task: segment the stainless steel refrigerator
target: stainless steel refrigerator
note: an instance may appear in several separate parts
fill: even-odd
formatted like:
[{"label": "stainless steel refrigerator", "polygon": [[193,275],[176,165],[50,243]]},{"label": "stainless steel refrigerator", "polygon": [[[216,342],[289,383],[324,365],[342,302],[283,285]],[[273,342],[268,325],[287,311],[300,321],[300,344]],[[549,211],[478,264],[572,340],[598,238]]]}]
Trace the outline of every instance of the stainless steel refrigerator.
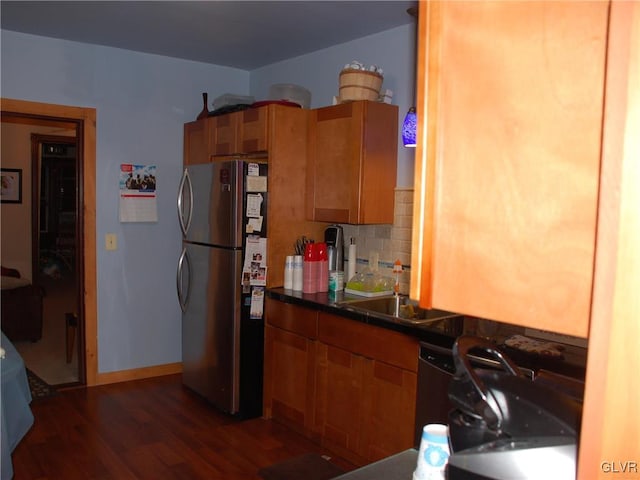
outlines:
[{"label": "stainless steel refrigerator", "polygon": [[[260,297],[264,298],[264,288],[262,280],[266,281],[266,267],[259,273],[258,268],[266,265],[266,250],[250,250],[256,259],[245,259],[247,242],[266,246],[267,165],[254,160],[232,159],[204,164],[188,165],[184,170],[178,194],[178,216],[183,236],[183,249],[178,261],[177,278],[177,293],[182,312],[182,338],[183,384],[203,396],[216,407],[228,413],[248,418],[261,415],[263,349],[264,327]],[[255,273],[249,272],[249,266],[257,268]]]}]

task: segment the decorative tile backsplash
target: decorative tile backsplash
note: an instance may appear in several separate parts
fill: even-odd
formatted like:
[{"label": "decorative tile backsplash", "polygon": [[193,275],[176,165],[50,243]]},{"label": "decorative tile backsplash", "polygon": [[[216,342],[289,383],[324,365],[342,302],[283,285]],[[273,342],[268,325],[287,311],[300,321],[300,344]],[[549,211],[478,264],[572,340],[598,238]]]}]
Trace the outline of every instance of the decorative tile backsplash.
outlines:
[{"label": "decorative tile backsplash", "polygon": [[403,270],[400,282],[400,292],[408,295],[410,284],[410,274],[413,201],[413,189],[407,188],[396,188],[395,192],[394,213],[394,225],[354,225],[342,224],[345,242],[345,261],[346,257],[346,250],[352,237],[357,247],[357,260],[356,273],[368,265],[371,252],[377,252],[379,260],[378,264],[380,272],[384,275],[392,276],[393,263],[398,259],[402,262]]}]

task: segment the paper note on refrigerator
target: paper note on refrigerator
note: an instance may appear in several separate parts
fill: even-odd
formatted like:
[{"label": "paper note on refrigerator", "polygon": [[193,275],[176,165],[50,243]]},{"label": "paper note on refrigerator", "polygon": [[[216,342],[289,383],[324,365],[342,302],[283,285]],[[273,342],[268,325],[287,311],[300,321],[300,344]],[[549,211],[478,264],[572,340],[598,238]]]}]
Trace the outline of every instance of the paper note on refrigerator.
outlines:
[{"label": "paper note on refrigerator", "polygon": [[246,233],[262,232],[261,231],[262,229],[263,217],[261,216],[257,218],[247,218]]},{"label": "paper note on refrigerator", "polygon": [[250,317],[252,319],[258,319],[262,318],[264,309],[264,288],[260,287],[255,287],[257,288],[253,288],[251,296]]},{"label": "paper note on refrigerator", "polygon": [[257,236],[251,235],[247,237],[245,248],[245,258],[243,268],[243,274],[249,274],[249,285],[266,285],[267,269],[267,239]]},{"label": "paper note on refrigerator", "polygon": [[267,176],[246,176],[246,192],[267,192]]},{"label": "paper note on refrigerator", "polygon": [[256,218],[261,216],[261,207],[263,200],[263,196],[259,193],[257,194],[247,194],[246,217],[252,218]]},{"label": "paper note on refrigerator", "polygon": [[247,175],[252,176],[258,176],[260,172],[259,171],[259,164],[257,163],[252,163],[254,162],[247,164]]}]

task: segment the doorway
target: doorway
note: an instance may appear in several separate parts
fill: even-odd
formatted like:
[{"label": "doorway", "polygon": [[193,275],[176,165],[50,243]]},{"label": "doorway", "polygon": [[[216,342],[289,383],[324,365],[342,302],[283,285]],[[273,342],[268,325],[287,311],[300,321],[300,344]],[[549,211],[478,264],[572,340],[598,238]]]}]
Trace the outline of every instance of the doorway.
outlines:
[{"label": "doorway", "polygon": [[82,341],[78,337],[79,326],[82,321],[80,281],[82,268],[81,239],[78,233],[82,223],[81,198],[79,194],[82,190],[79,182],[82,163],[78,153],[76,132],[72,130],[73,137],[31,133],[32,217],[32,270],[34,283],[42,287],[45,294],[43,301],[43,334],[41,340],[35,343],[17,346],[28,367],[50,385],[65,386],[81,383],[84,361]]},{"label": "doorway", "polygon": [[[33,133],[44,127],[64,127],[73,129],[77,149],[76,170],[76,212],[75,235],[77,241],[75,245],[75,265],[77,288],[78,321],[75,339],[78,350],[73,349],[79,362],[78,373],[78,383],[89,386],[99,384],[97,353],[97,309],[95,211],[96,207],[95,188],[95,159],[96,109],[89,108],[47,104],[2,98],[2,124],[15,123],[29,126]],[[32,270],[38,270],[38,263],[32,264]],[[39,275],[32,271],[32,279],[37,279]],[[33,231],[40,231],[39,222]],[[31,210],[37,209],[35,205],[31,205]],[[31,177],[30,173],[25,180]]]}]

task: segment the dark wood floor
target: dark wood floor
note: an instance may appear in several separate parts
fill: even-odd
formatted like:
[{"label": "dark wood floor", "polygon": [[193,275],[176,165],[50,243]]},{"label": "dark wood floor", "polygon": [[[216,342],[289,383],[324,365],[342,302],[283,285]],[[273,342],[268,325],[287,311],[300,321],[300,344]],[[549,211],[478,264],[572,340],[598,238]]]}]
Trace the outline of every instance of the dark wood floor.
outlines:
[{"label": "dark wood floor", "polygon": [[66,390],[53,397],[32,401],[35,424],[13,452],[14,480],[51,479],[155,479],[179,479],[240,480],[259,479],[258,469],[304,453],[314,452],[330,455],[335,463],[347,471],[356,467],[325,451],[319,446],[275,422],[262,419],[238,420],[218,412],[198,396],[182,386],[179,374],[150,379],[95,387]]}]

